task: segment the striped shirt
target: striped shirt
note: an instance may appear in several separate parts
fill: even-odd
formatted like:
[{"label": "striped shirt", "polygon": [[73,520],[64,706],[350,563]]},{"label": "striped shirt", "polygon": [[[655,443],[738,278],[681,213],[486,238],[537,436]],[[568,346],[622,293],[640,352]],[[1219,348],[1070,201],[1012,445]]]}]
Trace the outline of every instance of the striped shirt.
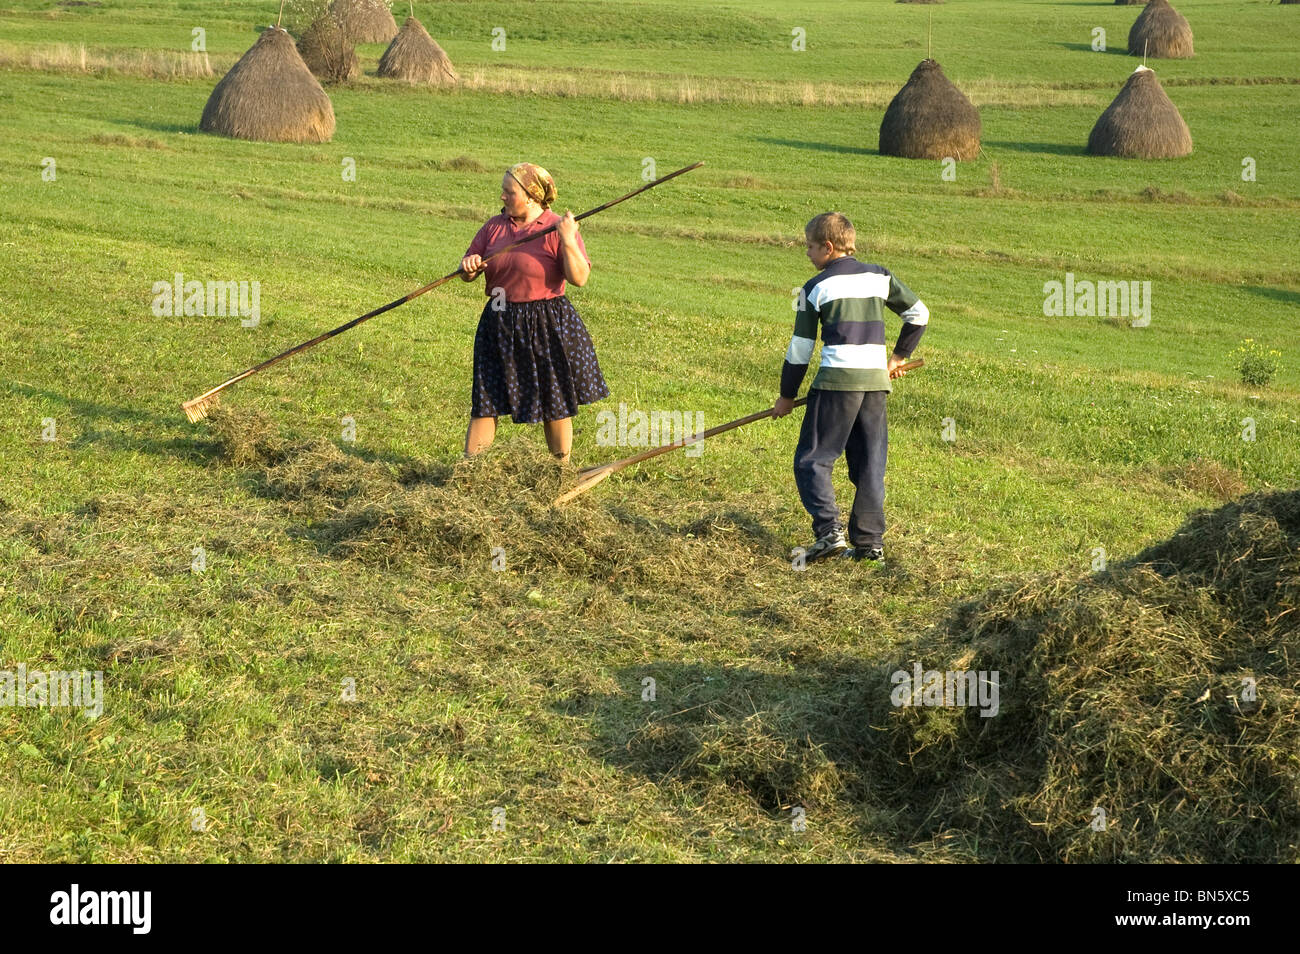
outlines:
[{"label": "striped shirt", "polygon": [[930,317],[925,304],[886,268],[847,256],[835,259],[803,286],[793,334],[783,366],[780,394],[787,398],[795,397],[804,378],[816,341],[819,323],[823,344],[819,369],[810,387],[846,391],[891,391],[882,307],[886,306],[902,317],[903,325],[893,351],[901,357],[909,357],[918,344]]}]

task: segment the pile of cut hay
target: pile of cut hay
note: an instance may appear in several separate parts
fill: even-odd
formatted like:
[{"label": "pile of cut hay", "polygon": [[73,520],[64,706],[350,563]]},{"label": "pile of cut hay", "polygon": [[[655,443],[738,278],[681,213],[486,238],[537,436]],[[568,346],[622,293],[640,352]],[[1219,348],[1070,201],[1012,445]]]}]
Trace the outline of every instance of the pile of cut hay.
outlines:
[{"label": "pile of cut hay", "polygon": [[1300,491],[1253,494],[1214,511],[1194,515],[1174,537],[1140,554],[1129,564],[1079,582],[1060,576],[1036,579],[997,591],[963,608],[911,658],[886,669],[967,670],[998,672],[1000,711],[988,719],[973,708],[882,705],[883,685],[873,692],[874,720],[898,796],[947,828],[973,830],[984,850],[1006,860],[1239,862],[1300,861]]},{"label": "pile of cut hay", "polygon": [[[818,599],[849,600],[862,578],[830,574],[789,585],[782,543],[740,510],[704,512],[682,502],[671,523],[648,508],[633,512],[590,493],[557,510],[551,502],[573,479],[528,435],[506,439],[475,459],[452,464],[372,462],[325,441],[293,442],[273,434],[264,419],[217,410],[211,418],[224,462],[245,468],[258,492],[284,503],[329,553],[375,565],[414,566],[438,579],[476,587],[488,576],[492,547],[503,547],[510,570],[575,586],[602,606],[630,599],[632,610],[670,601],[701,638],[790,646],[796,633],[811,634],[795,665],[771,671],[655,663],[670,710],[608,741],[606,757],[663,782],[728,789],[770,811],[846,799],[864,811],[894,814],[901,849],[932,844],[982,861],[1300,862],[1300,490],[1254,494],[1192,517],[1173,537],[1098,575],[1047,575],[1004,586],[960,607],[913,643],[871,657],[813,636],[826,621]],[[977,705],[897,705],[896,676],[922,670],[991,673],[998,686],[997,713],[985,718]],[[870,636],[869,605],[860,624]]]},{"label": "pile of cut hay", "polygon": [[[737,550],[724,535],[710,535],[703,526],[674,527],[670,523],[600,506],[593,495],[582,495],[559,509],[552,505],[557,496],[577,482],[573,467],[562,467],[535,441],[522,434],[499,441],[479,456],[449,465],[420,460],[401,465],[366,460],[324,439],[296,443],[277,434],[264,416],[216,408],[209,418],[218,440],[222,462],[250,470],[256,493],[283,501],[312,528],[312,535],[332,554],[379,566],[418,566],[463,578],[466,570],[486,570],[494,547],[503,547],[509,568],[528,574],[566,573],[592,582],[660,586],[668,597],[679,587],[718,589],[736,581],[764,554]],[[702,564],[713,568],[705,577],[697,571]]]},{"label": "pile of cut hay", "polygon": [[[844,782],[837,767],[822,748],[805,738],[792,738],[772,727],[783,720],[780,712],[729,712],[714,699],[695,720],[670,719],[652,720],[627,741],[626,752],[641,768],[657,775],[707,787],[714,784],[750,795],[764,811],[780,811],[796,804],[808,807],[828,804],[843,790]],[[674,697],[674,707],[689,712],[693,698],[689,693]]]}]

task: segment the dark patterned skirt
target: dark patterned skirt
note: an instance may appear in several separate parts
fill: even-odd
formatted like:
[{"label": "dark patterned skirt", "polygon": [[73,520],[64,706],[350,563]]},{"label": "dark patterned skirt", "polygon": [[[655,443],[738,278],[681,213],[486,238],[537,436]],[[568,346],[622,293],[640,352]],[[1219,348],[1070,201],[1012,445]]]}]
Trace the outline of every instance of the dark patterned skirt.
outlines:
[{"label": "dark patterned skirt", "polygon": [[515,423],[536,423],[573,417],[580,405],[592,403],[610,394],[598,364],[593,344],[578,313],[564,295],[556,298],[525,302],[509,302],[501,312],[493,309],[490,299],[481,315],[475,338],[471,416],[476,417],[497,417],[508,414]]}]

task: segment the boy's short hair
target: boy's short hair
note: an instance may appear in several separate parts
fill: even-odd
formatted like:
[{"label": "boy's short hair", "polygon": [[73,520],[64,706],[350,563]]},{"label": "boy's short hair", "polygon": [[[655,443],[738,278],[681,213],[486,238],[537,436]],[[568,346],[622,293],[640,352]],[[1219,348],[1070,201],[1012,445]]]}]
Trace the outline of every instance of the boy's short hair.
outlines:
[{"label": "boy's short hair", "polygon": [[855,230],[849,219],[840,212],[825,212],[814,217],[805,226],[805,237],[817,243],[830,242],[836,250],[850,254],[855,253]]}]

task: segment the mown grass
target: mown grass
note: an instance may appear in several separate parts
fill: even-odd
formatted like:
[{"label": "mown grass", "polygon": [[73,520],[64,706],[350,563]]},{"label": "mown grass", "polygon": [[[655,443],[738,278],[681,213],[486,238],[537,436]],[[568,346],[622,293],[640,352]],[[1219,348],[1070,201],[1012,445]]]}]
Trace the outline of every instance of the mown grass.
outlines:
[{"label": "mown grass", "polygon": [[[1279,6],[1186,1],[1199,56],[1157,66],[1197,143],[1188,160],[1138,164],[1083,156],[1087,131],[1133,62],[1069,46],[1104,24],[1116,46],[1135,10],[1090,4],[954,3],[936,9],[936,52],[952,78],[986,90],[984,156],[943,182],[939,166],[876,155],[882,98],[920,59],[917,9],[894,3],[808,6],[808,53],[790,53],[788,17],[777,4],[547,3],[551,18],[518,17],[515,5],[445,3],[420,15],[476,88],[429,93],[365,80],[330,90],[340,123],[334,142],[312,148],[235,142],[198,135],[197,119],[213,81],[20,66],[41,45],[86,43],[108,57],[184,49],[202,16],[214,68],[240,54],[269,15],[261,4],[126,4],[60,9],[12,1],[0,15],[0,47],[18,51],[0,75],[0,281],[7,319],[0,325],[1,666],[105,670],[106,714],[94,722],[56,710],[1,711],[0,839],[6,860],[883,860],[981,857],[978,818],[945,837],[923,831],[826,741],[771,731],[889,692],[873,676],[965,600],[1028,573],[1088,574],[1098,545],[1116,561],[1170,535],[1190,511],[1246,489],[1293,486],[1300,469],[1294,332],[1300,288],[1293,252],[1300,186],[1289,152],[1298,109],[1291,85],[1202,83],[1297,74]],[[707,167],[583,225],[597,270],[574,300],[591,330],[617,406],[701,411],[709,425],[770,405],[789,328],[790,289],[808,277],[798,232],[810,215],[836,205],[857,221],[863,256],[891,266],[931,305],[925,370],[900,382],[891,401],[889,570],[874,575],[832,566],[795,574],[785,553],[808,536],[788,470],[798,421],[766,422],[605,481],[556,524],[536,522],[540,434],[508,427],[483,482],[442,489],[463,437],[472,337],[482,291],[455,283],[239,387],[227,403],[235,422],[265,414],[269,434],[340,445],[304,459],[305,484],[257,457],[233,464],[214,427],[188,425],[176,405],[227,375],[452,269],[477,224],[496,210],[496,170],[526,155],[556,173],[562,205],[581,210],[636,186],[646,156],[664,172],[702,157]],[[1151,327],[1105,318],[1044,318],[1043,283],[1076,277],[1152,281]],[[153,317],[149,289],[179,270],[189,278],[261,281],[263,319]],[[1269,389],[1237,384],[1228,353],[1245,336],[1283,350],[1283,369]],[[575,457],[582,464],[630,452],[595,446],[594,408],[579,419]],[[720,102],[675,102],[685,82],[716,90]],[[492,54],[488,29],[507,25],[508,53]],[[851,57],[869,22],[881,49]],[[808,809],[808,831],[791,832],[794,800]],[[357,443],[340,441],[343,416],[356,419]],[[1258,181],[1240,180],[1243,156],[1258,161]],[[357,160],[357,182],[341,180],[342,157]],[[43,157],[57,159],[57,180],[41,181]],[[491,545],[504,548],[506,571],[491,569]],[[206,551],[206,571],[190,572],[194,546]],[[507,831],[492,831],[494,807],[506,808]],[[644,677],[657,679],[657,700],[642,701]],[[58,440],[42,441],[42,419],[56,420]]]}]

